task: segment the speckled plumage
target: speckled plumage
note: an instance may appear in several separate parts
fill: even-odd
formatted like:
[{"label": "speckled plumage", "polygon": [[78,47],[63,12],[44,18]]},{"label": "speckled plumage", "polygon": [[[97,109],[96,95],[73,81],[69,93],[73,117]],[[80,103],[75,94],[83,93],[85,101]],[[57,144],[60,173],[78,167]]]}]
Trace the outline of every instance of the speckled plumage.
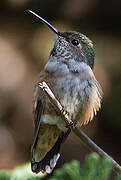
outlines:
[{"label": "speckled plumage", "polygon": [[[51,52],[47,63],[43,71],[40,75],[39,82],[45,81],[48,85],[56,97],[60,102],[63,106],[64,110],[68,112],[71,118],[77,124],[75,125],[79,127],[86,124],[93,119],[94,114],[98,111],[101,105],[102,92],[101,88],[94,75],[92,70],[94,62],[94,52],[92,42],[85,36],[77,32],[60,32],[56,37],[54,46]],[[57,113],[48,99],[44,94],[39,88],[37,83],[35,88],[34,101],[34,117],[35,127],[34,142],[32,148],[32,171],[37,173],[40,171],[44,172],[51,173],[56,164],[59,157],[59,152],[61,144],[70,132],[69,128],[67,128],[65,123],[61,116]],[[74,46],[72,43],[73,38],[79,41],[78,46]]]}]

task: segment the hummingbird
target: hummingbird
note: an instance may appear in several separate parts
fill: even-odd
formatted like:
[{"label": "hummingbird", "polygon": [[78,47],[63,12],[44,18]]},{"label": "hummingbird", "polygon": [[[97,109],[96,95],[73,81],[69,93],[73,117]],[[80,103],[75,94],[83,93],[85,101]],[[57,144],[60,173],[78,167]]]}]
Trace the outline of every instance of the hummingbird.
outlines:
[{"label": "hummingbird", "polygon": [[36,83],[34,93],[34,104],[33,108],[34,116],[34,137],[33,144],[31,150],[31,168],[34,173],[38,173],[40,172],[49,174],[53,171],[60,156],[60,148],[68,136],[71,130],[69,126],[65,122],[62,117],[54,108],[44,93],[43,93],[38,84],[44,81],[50,88],[67,113],[72,120],[72,125],[76,127],[80,127],[87,124],[88,122],[92,120],[94,116],[101,106],[102,94],[102,89],[100,85],[96,79],[93,72],[94,60],[95,55],[92,41],[89,38],[82,34],[74,31],[62,32],[58,30],[44,19],[34,12],[30,10],[26,10],[38,19],[45,24],[53,31],[55,36],[55,40],[54,45],[51,51],[47,62],[42,72],[40,73],[38,82]]}]

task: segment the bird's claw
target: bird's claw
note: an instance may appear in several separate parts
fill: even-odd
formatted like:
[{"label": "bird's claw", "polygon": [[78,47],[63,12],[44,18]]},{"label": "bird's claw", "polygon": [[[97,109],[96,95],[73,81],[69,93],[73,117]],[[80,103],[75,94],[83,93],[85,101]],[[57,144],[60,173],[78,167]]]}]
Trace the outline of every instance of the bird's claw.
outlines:
[{"label": "bird's claw", "polygon": [[72,122],[68,122],[68,125],[67,123],[66,128],[71,128],[69,127],[75,128],[76,126],[76,122],[74,121],[70,121]]},{"label": "bird's claw", "polygon": [[63,106],[62,105],[61,113],[64,115],[69,115],[68,111],[65,110]]},{"label": "bird's claw", "polygon": [[[69,121],[71,122],[67,122],[66,128],[70,128],[71,127],[75,128],[76,126],[76,121]],[[65,110],[63,106],[62,107],[61,112],[65,117],[66,115],[69,116],[69,112]]]}]

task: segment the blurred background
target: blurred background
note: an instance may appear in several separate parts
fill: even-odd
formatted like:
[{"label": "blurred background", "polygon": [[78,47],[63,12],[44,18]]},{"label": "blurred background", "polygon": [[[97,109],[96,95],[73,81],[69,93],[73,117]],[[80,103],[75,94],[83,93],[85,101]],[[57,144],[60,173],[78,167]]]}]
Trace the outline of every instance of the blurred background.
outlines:
[{"label": "blurred background", "polygon": [[[121,1],[109,0],[46,0],[1,0],[0,5],[0,169],[11,169],[18,165],[28,161],[30,161],[30,147],[32,143],[33,135],[33,116],[32,111],[33,89],[39,73],[43,68],[48,58],[49,53],[53,45],[53,34],[47,27],[25,12],[25,9],[29,9],[33,10],[51,23],[57,28],[64,31],[69,30],[74,30],[85,34],[93,41],[96,54],[94,70],[96,77],[102,86],[104,94],[102,108],[93,121],[86,126],[82,128],[87,135],[92,138],[95,142],[99,146],[121,164],[121,81],[121,5]],[[68,139],[63,146],[61,151],[62,153],[58,166],[73,159],[77,159],[82,163],[86,154],[90,152],[72,132]]]}]

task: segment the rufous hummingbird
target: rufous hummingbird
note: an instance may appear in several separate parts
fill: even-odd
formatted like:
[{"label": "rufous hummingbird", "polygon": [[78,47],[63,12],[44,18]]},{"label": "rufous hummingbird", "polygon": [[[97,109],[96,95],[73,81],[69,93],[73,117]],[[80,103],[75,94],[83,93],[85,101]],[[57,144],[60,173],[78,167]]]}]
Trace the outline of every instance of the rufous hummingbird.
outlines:
[{"label": "rufous hummingbird", "polygon": [[101,105],[102,93],[102,89],[100,85],[96,79],[93,73],[94,59],[94,51],[92,41],[84,35],[78,32],[73,31],[63,32],[59,31],[45,20],[34,12],[30,10],[27,11],[32,14],[45,24],[54,32],[55,36],[55,41],[54,46],[51,51],[49,58],[45,66],[43,71],[40,73],[39,80],[35,87],[34,98],[34,123],[35,127],[34,140],[31,151],[32,155],[31,160],[31,165],[32,171],[36,173],[41,172],[51,173],[55,166],[60,156],[60,147],[69,134],[70,133],[70,129],[65,122],[61,117],[56,111],[46,96],[39,87],[38,83],[45,81],[56,97],[62,105],[64,109],[69,115],[73,121],[76,127],[80,127],[86,124],[93,119],[94,114],[98,111]]}]

